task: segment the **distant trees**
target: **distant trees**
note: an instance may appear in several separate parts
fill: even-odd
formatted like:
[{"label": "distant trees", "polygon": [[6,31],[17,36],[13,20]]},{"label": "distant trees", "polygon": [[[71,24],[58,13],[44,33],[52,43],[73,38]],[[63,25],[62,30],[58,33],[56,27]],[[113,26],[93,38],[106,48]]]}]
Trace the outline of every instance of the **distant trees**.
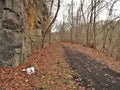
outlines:
[{"label": "distant trees", "polygon": [[[73,43],[81,43],[83,44],[99,50],[107,54],[108,55],[115,57],[117,60],[119,56],[120,58],[120,50],[118,45],[120,45],[120,39],[119,35],[120,35],[119,27],[120,23],[120,15],[117,13],[115,12],[118,12],[117,8],[115,7],[119,1],[120,0],[105,1],[107,0],[89,0],[88,2],[84,0],[80,0],[80,4],[77,10],[75,12],[74,6],[75,8],[74,4],[75,0],[71,0],[71,1],[70,5],[69,3],[68,16],[66,16],[67,20],[62,22],[65,24],[60,24],[59,31],[61,36],[61,40],[64,41],[70,41]],[[101,14],[104,14],[102,13],[106,13],[106,15],[102,17],[106,17],[106,19],[105,20],[101,20]],[[66,23],[69,26],[65,27]],[[67,40],[65,37],[66,35],[68,38]],[[64,18],[63,20],[65,20]],[[63,28],[64,26],[64,30]],[[64,34],[64,38],[63,36]]]}]

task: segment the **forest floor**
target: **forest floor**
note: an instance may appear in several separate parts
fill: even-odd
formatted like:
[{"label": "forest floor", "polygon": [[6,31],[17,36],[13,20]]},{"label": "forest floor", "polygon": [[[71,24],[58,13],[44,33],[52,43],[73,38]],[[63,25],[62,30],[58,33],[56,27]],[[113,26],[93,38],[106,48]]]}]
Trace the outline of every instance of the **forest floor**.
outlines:
[{"label": "forest floor", "polygon": [[[31,55],[28,56],[28,61],[24,63],[17,67],[11,68],[0,68],[0,90],[120,90],[120,61],[116,61],[102,53],[98,52],[98,51],[88,47],[84,47],[83,45],[79,44],[62,43],[58,43],[56,44],[52,44],[38,52],[37,53],[34,49],[31,54]],[[31,66],[35,67],[35,73],[30,75],[27,75],[27,73],[22,71],[22,69],[26,68],[27,66]]]}]

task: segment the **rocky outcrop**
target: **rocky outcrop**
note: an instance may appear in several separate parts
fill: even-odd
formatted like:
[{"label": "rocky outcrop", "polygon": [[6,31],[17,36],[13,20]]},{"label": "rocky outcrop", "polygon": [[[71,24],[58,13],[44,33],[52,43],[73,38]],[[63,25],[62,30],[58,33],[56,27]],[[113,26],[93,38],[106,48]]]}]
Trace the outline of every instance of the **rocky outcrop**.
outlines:
[{"label": "rocky outcrop", "polygon": [[0,66],[4,66],[6,67],[13,66],[17,66],[21,63],[27,60],[27,55],[30,54],[32,48],[34,47],[38,48],[38,44],[39,46],[41,42],[41,36],[42,38],[41,31],[43,31],[46,24],[49,19],[48,14],[48,10],[46,5],[44,1],[42,0],[0,0]]}]

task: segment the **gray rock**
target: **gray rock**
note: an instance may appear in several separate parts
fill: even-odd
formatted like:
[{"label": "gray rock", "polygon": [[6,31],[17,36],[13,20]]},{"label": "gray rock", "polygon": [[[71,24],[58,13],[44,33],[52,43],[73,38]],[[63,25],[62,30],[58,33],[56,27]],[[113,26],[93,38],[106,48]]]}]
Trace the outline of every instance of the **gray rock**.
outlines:
[{"label": "gray rock", "polygon": [[[46,23],[46,21],[49,17],[46,15],[48,14],[46,5],[45,4],[43,1],[43,0],[6,0],[0,0],[0,66],[9,67],[17,66],[21,63],[27,61],[27,55],[31,53],[31,49],[34,47],[36,47],[40,45],[37,45],[41,43],[41,31],[45,25]],[[47,19],[41,23],[43,24],[39,24],[38,21],[43,20],[45,19],[42,15],[45,15],[43,16]],[[46,12],[43,11],[43,9],[44,7]],[[40,6],[42,6],[42,10],[41,8]],[[45,13],[42,13],[43,12]]]}]

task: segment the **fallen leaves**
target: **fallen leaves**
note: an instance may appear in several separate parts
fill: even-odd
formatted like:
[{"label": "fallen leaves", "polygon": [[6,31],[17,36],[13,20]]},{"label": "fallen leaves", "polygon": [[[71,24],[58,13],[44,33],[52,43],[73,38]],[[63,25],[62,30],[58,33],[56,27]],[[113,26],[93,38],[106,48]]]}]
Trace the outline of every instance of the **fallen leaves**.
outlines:
[{"label": "fallen leaves", "polygon": [[[57,44],[53,44],[42,50],[39,52],[35,52],[37,51],[33,50],[32,54],[28,56],[28,61],[24,63],[17,67],[11,68],[0,68],[0,90],[34,90],[44,89],[47,90],[73,90],[75,87],[71,79],[70,73],[71,75],[71,73],[69,69],[69,65],[67,64],[65,60],[64,55],[62,48]],[[31,75],[27,75],[26,73],[21,70],[27,67],[27,66],[31,66],[35,67],[35,73]]]}]

